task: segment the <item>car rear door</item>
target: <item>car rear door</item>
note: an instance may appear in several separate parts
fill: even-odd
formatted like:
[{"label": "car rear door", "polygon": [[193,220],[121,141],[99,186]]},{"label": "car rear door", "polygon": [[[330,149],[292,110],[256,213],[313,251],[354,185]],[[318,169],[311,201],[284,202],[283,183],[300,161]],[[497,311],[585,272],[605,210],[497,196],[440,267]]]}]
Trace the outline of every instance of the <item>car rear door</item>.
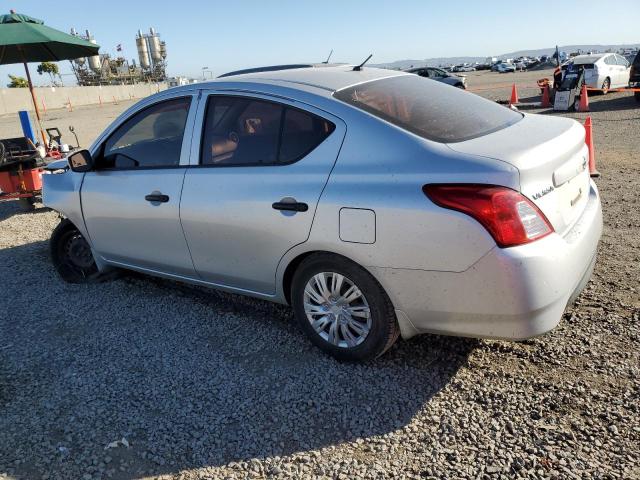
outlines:
[{"label": "car rear door", "polygon": [[117,265],[183,276],[194,277],[195,273],[179,220],[179,207],[183,181],[189,159],[193,121],[195,117],[197,99],[191,93],[150,100],[108,132],[106,136],[93,150],[96,166],[95,170],[85,174],[81,190],[81,197],[84,219],[94,250],[107,261]]},{"label": "car rear door", "polygon": [[196,160],[185,176],[180,212],[184,231],[197,273],[204,280],[221,286],[267,294],[275,293],[275,276],[278,263],[289,249],[307,240],[318,200],[338,155],[346,130],[344,123],[336,117],[307,105],[280,98],[238,92],[224,94],[205,90],[199,103],[196,133],[192,148],[192,161]]},{"label": "car rear door", "polygon": [[615,55],[618,68],[618,76],[619,74],[617,85],[618,88],[625,88],[628,86],[630,71],[630,65],[628,61],[622,55]]}]

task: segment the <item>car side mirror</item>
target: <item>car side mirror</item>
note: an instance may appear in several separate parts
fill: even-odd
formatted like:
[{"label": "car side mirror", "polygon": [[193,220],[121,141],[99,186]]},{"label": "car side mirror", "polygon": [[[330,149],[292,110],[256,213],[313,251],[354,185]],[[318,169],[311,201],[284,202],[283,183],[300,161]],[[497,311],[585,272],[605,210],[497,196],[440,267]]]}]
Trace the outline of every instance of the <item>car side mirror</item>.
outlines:
[{"label": "car side mirror", "polygon": [[68,162],[70,167],[72,171],[80,173],[91,171],[93,168],[93,159],[90,152],[87,150],[80,150],[68,156]]}]

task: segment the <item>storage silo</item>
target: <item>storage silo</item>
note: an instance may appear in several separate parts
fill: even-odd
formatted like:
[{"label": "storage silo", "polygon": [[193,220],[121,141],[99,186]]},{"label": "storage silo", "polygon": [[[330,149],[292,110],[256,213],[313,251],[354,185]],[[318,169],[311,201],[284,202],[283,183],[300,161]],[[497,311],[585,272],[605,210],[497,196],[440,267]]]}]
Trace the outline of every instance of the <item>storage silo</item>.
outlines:
[{"label": "storage silo", "polygon": [[147,44],[147,40],[140,30],[138,30],[138,34],[136,38],[136,45],[138,53],[140,64],[143,69],[149,69],[151,65],[150,60],[149,52],[149,48]]},{"label": "storage silo", "polygon": [[162,49],[159,34],[155,32],[154,27],[150,28],[150,33],[148,37],[150,55],[153,63],[155,64],[160,62],[163,60],[162,53]]},{"label": "storage silo", "polygon": [[[90,69],[97,73],[101,71],[102,63],[99,55],[95,55],[87,58]],[[96,40],[94,39],[89,30],[86,30],[86,39],[93,44],[97,44]]]}]

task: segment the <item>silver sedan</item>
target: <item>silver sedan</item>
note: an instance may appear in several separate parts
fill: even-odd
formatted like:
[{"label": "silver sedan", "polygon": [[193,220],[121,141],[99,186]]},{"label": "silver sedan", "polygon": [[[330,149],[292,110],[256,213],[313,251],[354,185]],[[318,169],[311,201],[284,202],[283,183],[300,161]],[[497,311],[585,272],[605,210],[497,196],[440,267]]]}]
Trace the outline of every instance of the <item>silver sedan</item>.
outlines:
[{"label": "silver sedan", "polygon": [[547,332],[558,324],[566,307],[590,279],[602,226],[600,198],[588,168],[583,127],[572,119],[522,114],[466,92],[408,73],[346,66],[280,68],[226,76],[212,82],[171,89],[144,99],[121,115],[88,149],[69,156],[69,168],[44,176],[44,203],[65,216],[50,238],[53,263],[63,278],[71,282],[93,281],[111,269],[123,268],[292,305],[301,328],[318,347],[342,360],[366,360],[384,353],[397,339],[427,333],[520,340]]}]

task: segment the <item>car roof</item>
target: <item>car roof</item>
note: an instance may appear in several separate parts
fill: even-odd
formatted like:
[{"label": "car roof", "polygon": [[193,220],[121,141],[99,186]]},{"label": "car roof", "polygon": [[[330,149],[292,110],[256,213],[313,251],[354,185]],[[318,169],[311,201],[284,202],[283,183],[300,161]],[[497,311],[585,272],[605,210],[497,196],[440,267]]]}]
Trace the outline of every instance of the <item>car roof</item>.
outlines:
[{"label": "car roof", "polygon": [[[273,69],[277,67],[265,67],[249,73],[241,73],[228,75],[211,81],[197,84],[198,88],[213,88],[222,83],[261,83],[286,85],[290,87],[301,86],[313,87],[331,93],[356,84],[389,77],[409,74],[401,71],[364,67],[358,71],[354,71],[354,67],[350,65],[303,66],[299,68],[290,66],[282,69]],[[180,89],[190,86],[174,87]],[[191,84],[190,88],[195,87]]]}]

